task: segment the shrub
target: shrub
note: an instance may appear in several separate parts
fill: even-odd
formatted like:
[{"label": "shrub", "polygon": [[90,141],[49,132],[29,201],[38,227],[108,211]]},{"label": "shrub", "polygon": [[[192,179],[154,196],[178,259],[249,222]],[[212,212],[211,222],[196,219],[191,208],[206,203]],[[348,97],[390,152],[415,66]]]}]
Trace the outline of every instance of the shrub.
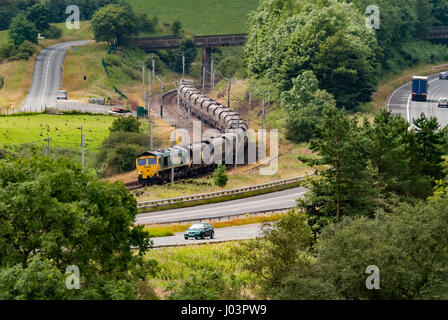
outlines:
[{"label": "shrub", "polygon": [[41,34],[46,38],[51,39],[59,39],[62,35],[62,31],[59,27],[58,29],[56,26],[49,25],[51,26]]},{"label": "shrub", "polygon": [[214,170],[213,178],[216,185],[222,188],[227,185],[228,177],[226,171],[226,166],[221,164],[220,163],[215,171]]}]

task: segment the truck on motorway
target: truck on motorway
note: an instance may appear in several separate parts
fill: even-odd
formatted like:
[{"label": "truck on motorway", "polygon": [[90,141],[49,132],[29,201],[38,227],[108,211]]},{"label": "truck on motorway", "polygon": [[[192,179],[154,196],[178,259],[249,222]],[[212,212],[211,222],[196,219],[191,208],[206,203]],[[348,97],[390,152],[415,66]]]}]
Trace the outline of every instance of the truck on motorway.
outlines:
[{"label": "truck on motorway", "polygon": [[425,101],[427,100],[429,84],[428,79],[428,77],[424,76],[414,76],[412,82],[412,99],[413,101],[417,100],[421,100]]}]

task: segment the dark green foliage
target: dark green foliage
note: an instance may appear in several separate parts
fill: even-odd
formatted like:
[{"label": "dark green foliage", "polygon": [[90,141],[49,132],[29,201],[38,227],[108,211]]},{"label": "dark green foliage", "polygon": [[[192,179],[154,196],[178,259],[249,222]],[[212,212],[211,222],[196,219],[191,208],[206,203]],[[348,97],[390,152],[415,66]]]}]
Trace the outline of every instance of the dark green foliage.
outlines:
[{"label": "dark green foliage", "polygon": [[[371,220],[363,218],[345,222],[328,229],[322,234],[319,249],[319,260],[320,270],[319,274],[323,281],[333,284],[344,299],[382,299],[386,300],[407,299],[447,299],[448,286],[446,280],[446,273],[448,269],[447,241],[448,203],[447,199],[436,201],[414,205],[403,204],[397,208],[389,215],[379,214],[377,218]],[[381,284],[380,290],[367,290],[365,286],[366,275],[365,270],[368,265],[375,265],[379,267]]]},{"label": "dark green foliage", "polygon": [[153,32],[156,30],[158,22],[158,16],[154,16],[150,19],[146,13],[136,13],[136,17],[138,24],[138,28],[140,31],[147,32]]},{"label": "dark green foliage", "polygon": [[259,8],[251,15],[251,24],[246,49],[246,54],[249,72],[253,77],[267,79],[270,84],[280,91],[291,90],[293,81],[303,70],[310,70],[314,72],[318,79],[320,87],[325,89],[334,96],[338,105],[351,109],[363,101],[368,101],[375,87],[376,77],[375,70],[377,45],[374,33],[365,27],[365,20],[361,13],[356,10],[354,6],[336,1],[317,2],[313,1],[266,1],[261,1]]},{"label": "dark green foliage", "polygon": [[318,89],[318,81],[312,71],[304,71],[298,75],[296,79],[293,79],[293,87],[288,91],[281,93],[281,103],[286,112],[285,122],[286,128],[286,138],[297,143],[304,142],[308,142],[313,136],[316,126],[323,118],[325,114],[335,109],[335,102],[333,97],[325,91]]},{"label": "dark green foliage", "polygon": [[2,89],[4,85],[5,81],[5,80],[4,76],[0,75],[0,89]]},{"label": "dark green foliage", "polygon": [[441,129],[440,125],[436,117],[427,118],[423,113],[420,118],[413,120],[415,136],[412,147],[414,152],[412,160],[412,168],[414,173],[417,172],[428,176],[433,180],[441,179],[443,175],[442,158],[446,153],[447,148],[448,136],[447,128]]},{"label": "dark green foliage", "polygon": [[[378,212],[375,218],[369,219],[365,217],[345,218],[339,223],[326,227],[320,235],[318,242],[314,242],[304,214],[290,213],[279,221],[275,223],[273,229],[265,231],[264,239],[251,241],[240,245],[236,252],[245,263],[245,269],[253,274],[254,288],[262,298],[279,299],[349,299],[360,300],[373,299],[378,300],[439,299],[447,299],[448,285],[446,281],[446,274],[448,270],[448,237],[448,200],[445,198],[415,205],[402,204],[389,214]],[[366,269],[370,265],[378,266],[380,274],[380,290],[367,290],[366,285],[367,274]]]},{"label": "dark green foliage", "polygon": [[112,124],[112,125],[109,129],[110,133],[117,132],[130,132],[139,133],[141,124],[139,120],[132,116],[128,116],[130,117],[125,117],[116,119]]},{"label": "dark green foliage", "polygon": [[62,30],[56,26],[50,25],[48,29],[42,32],[42,36],[48,39],[59,39],[62,35]]},{"label": "dark green foliage", "polygon": [[318,158],[301,157],[301,159],[315,166],[317,174],[306,181],[308,192],[304,198],[298,200],[298,206],[306,210],[310,215],[310,222],[316,230],[332,221],[336,221],[339,216],[352,215],[372,216],[377,208],[381,208],[387,211],[392,210],[400,200],[414,203],[416,198],[425,199],[432,195],[434,181],[443,178],[443,156],[447,149],[447,134],[445,129],[441,130],[436,119],[423,116],[414,122],[415,128],[409,129],[409,125],[401,118],[384,111],[375,116],[373,124],[364,121],[363,125],[358,125],[358,118],[350,119],[340,112],[330,114],[317,128],[315,137],[310,144],[313,151],[318,152]]},{"label": "dark green foliage", "polygon": [[311,249],[313,238],[311,230],[308,224],[306,215],[291,211],[280,220],[274,223],[272,228],[268,228],[268,224],[264,226],[263,230],[264,240],[243,242],[235,249],[235,253],[244,263],[244,268],[254,274],[255,283],[259,288],[260,294],[262,298],[276,297],[278,293],[282,290],[284,280],[287,276],[298,273],[302,275],[305,270],[310,267]]},{"label": "dark green foliage", "polygon": [[27,20],[27,18],[22,14],[20,14],[15,17],[11,23],[9,30],[9,37],[16,47],[18,47],[26,40],[27,40],[37,45],[37,35],[38,33],[33,23]]},{"label": "dark green foliage", "polygon": [[130,6],[118,5],[113,4],[99,9],[94,15],[91,22],[92,29],[94,33],[95,39],[98,42],[106,42],[111,45],[126,45],[131,40],[137,36],[139,32],[138,25],[134,12]]},{"label": "dark green foliage", "polygon": [[27,19],[35,25],[36,29],[40,32],[47,30],[50,26],[50,13],[49,11],[44,5],[40,4],[35,4],[35,5],[27,9],[26,15]]},{"label": "dark green foliage", "polygon": [[209,270],[205,268],[200,271],[199,275],[193,274],[191,278],[187,279],[181,283],[179,287],[174,290],[167,298],[171,300],[208,300],[231,299],[236,299],[240,297],[238,293],[239,289],[238,284],[233,277],[230,280],[226,278],[222,272],[215,270]]},{"label": "dark green foliage", "polygon": [[4,30],[8,29],[11,22],[18,12],[18,9],[15,3],[15,0],[4,0],[0,1],[0,30]]},{"label": "dark green foliage", "polygon": [[244,78],[246,75],[245,70],[245,66],[244,62],[240,57],[234,56],[230,56],[223,58],[219,63],[217,68],[225,77],[230,78],[235,77],[235,76]]},{"label": "dark green foliage", "polygon": [[106,176],[110,176],[121,173],[128,172],[136,168],[136,157],[143,152],[149,149],[149,136],[141,133],[117,131],[119,132],[112,132],[103,142],[100,149],[97,160],[97,166],[101,175]]},{"label": "dark green foliage", "polygon": [[179,20],[175,20],[171,25],[171,30],[174,36],[179,37],[181,35],[182,31],[182,25],[180,21]]},{"label": "dark green foliage", "polygon": [[378,191],[373,184],[373,180],[368,167],[368,159],[371,142],[362,128],[358,126],[356,119],[350,119],[341,111],[335,111],[319,124],[315,139],[311,140],[310,146],[313,151],[319,152],[320,160],[303,159],[315,164],[323,165],[327,167],[317,169],[315,178],[310,178],[307,183],[309,190],[306,198],[298,200],[299,206],[305,208],[317,225],[325,225],[320,220],[325,220],[330,217],[335,217],[337,221],[342,215],[368,215],[374,212],[375,199],[378,195]]},{"label": "dark green foliage", "polygon": [[[0,242],[0,284],[10,292],[1,291],[8,297],[38,299],[47,294],[55,294],[45,297],[60,299],[62,293],[80,298],[95,299],[135,299],[137,294],[136,283],[139,279],[143,279],[152,266],[146,265],[141,256],[150,248],[150,241],[141,226],[133,226],[137,211],[135,199],[121,183],[112,183],[101,181],[87,173],[83,173],[80,166],[67,159],[53,161],[48,158],[36,158],[28,159],[19,158],[0,160]],[[70,265],[77,265],[81,273],[81,290],[68,292],[65,288],[65,281],[60,283],[60,274]],[[27,278],[34,283],[12,285],[13,281]],[[55,269],[54,278],[41,278],[46,274],[51,274]],[[55,281],[61,284],[63,291],[54,286]],[[137,248],[139,255],[135,255],[131,247]]]},{"label": "dark green foliage", "polygon": [[228,179],[228,178],[225,165],[219,164],[217,168],[215,170],[213,174],[213,178],[216,185],[222,188],[226,186]]}]

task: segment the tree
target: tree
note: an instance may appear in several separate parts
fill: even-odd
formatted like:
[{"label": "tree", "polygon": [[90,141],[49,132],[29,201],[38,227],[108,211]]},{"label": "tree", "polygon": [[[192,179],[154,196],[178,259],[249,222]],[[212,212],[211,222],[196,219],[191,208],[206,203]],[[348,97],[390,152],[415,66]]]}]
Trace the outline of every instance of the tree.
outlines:
[{"label": "tree", "polygon": [[112,124],[112,125],[109,129],[110,133],[117,132],[130,132],[139,133],[141,124],[139,120],[136,118],[131,116],[129,117],[125,117],[116,119]]},{"label": "tree", "polygon": [[222,188],[227,185],[228,178],[225,165],[219,164],[217,168],[215,170],[213,176],[214,181],[216,185]]},{"label": "tree", "polygon": [[[38,255],[47,262],[41,267],[49,272],[55,268],[64,273],[68,265],[77,265],[81,272],[81,284],[80,297],[94,299],[111,299],[115,296],[137,298],[136,281],[143,280],[152,267],[141,258],[150,247],[151,243],[143,227],[134,225],[137,212],[136,200],[121,183],[111,183],[99,180],[89,173],[83,173],[80,166],[65,158],[54,161],[48,158],[37,157],[29,159],[17,158],[7,158],[0,161],[0,269],[10,268],[18,265],[32,273],[32,261]],[[117,288],[123,288],[124,295],[119,295],[117,290],[113,289],[114,282]],[[138,254],[134,252],[132,248],[137,248]]]},{"label": "tree", "polygon": [[289,211],[283,218],[275,222],[271,226],[268,224],[263,225],[263,239],[243,242],[233,251],[244,263],[243,268],[253,274],[255,281],[254,286],[263,298],[278,298],[279,292],[282,291],[284,279],[294,274],[304,276],[311,263],[313,236],[305,214],[293,211]]},{"label": "tree", "polygon": [[182,24],[179,20],[175,20],[172,24],[171,26],[171,30],[174,36],[179,37],[181,35],[182,29]]},{"label": "tree", "polygon": [[319,153],[319,158],[302,157],[300,159],[316,166],[315,177],[310,177],[306,184],[309,191],[304,198],[298,200],[298,206],[305,209],[311,216],[311,221],[315,221],[317,225],[324,225],[334,218],[338,220],[344,215],[369,215],[373,214],[379,190],[375,186],[368,164],[368,159],[370,147],[370,141],[364,129],[358,126],[357,119],[350,119],[341,111],[335,111],[320,123],[315,138],[311,140],[310,145],[312,150]]},{"label": "tree", "polygon": [[281,103],[286,112],[285,118],[286,132],[286,138],[295,142],[308,142],[312,138],[317,125],[321,120],[325,114],[335,109],[335,102],[333,97],[325,91],[318,89],[318,80],[312,71],[304,71],[298,75],[296,79],[293,79],[293,87],[288,91],[282,92],[281,97]]},{"label": "tree", "polygon": [[186,56],[185,57],[185,71],[187,74],[190,70],[191,66],[195,59],[197,55],[197,49],[192,39],[186,39],[182,40],[178,49],[176,50],[172,50],[169,52],[170,56],[169,58],[170,62],[170,67],[175,71],[179,73],[183,71],[182,55]]},{"label": "tree", "polygon": [[[346,299],[382,299],[386,300],[411,299],[447,299],[448,286],[446,280],[446,274],[448,270],[447,238],[448,202],[446,198],[426,203],[420,203],[416,205],[403,204],[394,210],[392,214],[386,215],[379,213],[375,219],[358,218],[329,228],[321,237],[318,262],[321,272],[322,281],[332,283],[342,297]],[[379,267],[381,279],[381,290],[366,290],[365,284],[366,278],[365,268],[370,265],[375,265]]]},{"label": "tree", "polygon": [[48,9],[46,9],[44,5],[40,4],[35,4],[35,5],[29,8],[28,9],[26,15],[27,19],[34,24],[38,31],[42,32],[49,29],[50,25],[50,13]]},{"label": "tree", "polygon": [[33,23],[27,20],[23,14],[18,14],[11,23],[9,30],[9,37],[17,48],[26,40],[30,41],[32,43],[37,44],[38,42],[37,35],[38,33]]},{"label": "tree", "polygon": [[137,21],[131,6],[119,5],[112,4],[99,9],[94,15],[92,19],[91,24],[94,33],[95,39],[98,43],[103,41],[113,45],[126,45],[131,40],[139,34]]},{"label": "tree", "polygon": [[13,18],[17,15],[18,11],[18,9],[14,0],[3,0],[1,1],[0,2],[0,30],[4,30],[8,29],[11,22]]},{"label": "tree", "polygon": [[325,89],[334,96],[339,107],[343,106],[351,109],[363,101],[369,100],[371,94],[374,90],[376,78],[375,72],[377,43],[374,32],[365,28],[365,17],[353,5],[338,1],[296,1],[292,0],[280,1],[271,1],[263,0],[250,18],[250,26],[245,52],[249,74],[256,78],[262,78],[266,80],[280,92],[290,90],[293,85],[292,81],[304,70],[310,70],[314,72],[322,89]]},{"label": "tree", "polygon": [[432,178],[432,180],[443,178],[443,169],[442,165],[443,161],[443,157],[446,153],[446,146],[448,141],[447,137],[448,133],[447,128],[441,129],[440,125],[436,117],[427,118],[422,112],[421,116],[413,121],[415,137],[412,146],[414,152],[414,156],[412,160],[412,164],[413,172],[416,172],[424,174]]},{"label": "tree", "polygon": [[[118,131],[116,132],[111,132],[109,136],[105,139],[101,145],[97,160],[96,161],[96,165],[102,176],[111,176],[117,174],[131,171],[136,169],[136,157],[143,152],[148,150],[149,142],[149,136],[141,133]],[[156,140],[155,142],[157,146],[160,142]]]}]

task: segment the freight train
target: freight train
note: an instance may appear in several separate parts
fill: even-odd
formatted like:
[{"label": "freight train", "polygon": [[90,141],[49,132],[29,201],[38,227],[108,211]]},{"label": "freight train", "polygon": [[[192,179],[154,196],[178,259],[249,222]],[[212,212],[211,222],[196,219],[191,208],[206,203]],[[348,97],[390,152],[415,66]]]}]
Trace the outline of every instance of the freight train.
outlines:
[{"label": "freight train", "polygon": [[[147,151],[137,157],[136,162],[139,183],[143,185],[150,185],[170,181],[173,167],[175,179],[189,178],[199,174],[213,171],[219,163],[228,164],[240,163],[244,157],[241,150],[247,150],[247,140],[245,132],[248,128],[246,121],[235,111],[208,97],[196,88],[192,80],[181,80],[179,86],[178,93],[183,106],[188,112],[220,132],[220,134],[203,141],[182,146],[177,145],[173,148],[169,148]],[[174,163],[170,160],[173,152]],[[237,146],[239,151],[237,156]]]}]

